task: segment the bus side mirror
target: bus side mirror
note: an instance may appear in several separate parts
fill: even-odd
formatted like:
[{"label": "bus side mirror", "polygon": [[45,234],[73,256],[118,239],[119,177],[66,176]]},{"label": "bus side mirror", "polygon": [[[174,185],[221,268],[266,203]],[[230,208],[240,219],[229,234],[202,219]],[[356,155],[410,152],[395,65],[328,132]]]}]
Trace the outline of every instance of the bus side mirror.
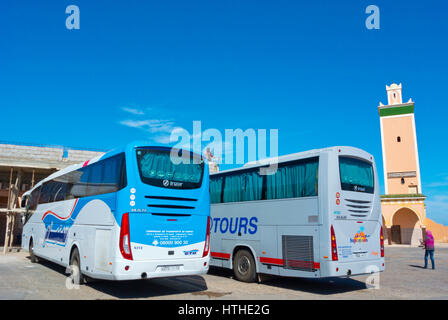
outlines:
[{"label": "bus side mirror", "polygon": [[22,198],[21,203],[21,208],[26,208],[27,200],[28,200],[28,196],[26,196]]}]

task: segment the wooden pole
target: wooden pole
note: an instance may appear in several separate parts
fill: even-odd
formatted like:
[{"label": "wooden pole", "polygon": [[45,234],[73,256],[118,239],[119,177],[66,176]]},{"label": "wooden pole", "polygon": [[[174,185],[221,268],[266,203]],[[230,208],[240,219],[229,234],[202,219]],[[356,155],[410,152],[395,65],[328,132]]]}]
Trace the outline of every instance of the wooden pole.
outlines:
[{"label": "wooden pole", "polygon": [[[22,172],[23,171],[19,170],[16,179],[15,184],[12,191],[13,195],[11,201],[11,209],[16,209],[17,207],[18,197],[20,192],[20,188],[22,176]],[[13,247],[14,237],[14,231],[15,227],[16,213],[11,213],[11,223],[10,240],[9,247]]]},{"label": "wooden pole", "polygon": [[32,173],[31,189],[30,187],[31,190],[34,186],[35,180],[35,171],[33,168]]},{"label": "wooden pole", "polygon": [[[6,216],[6,224],[5,239],[4,243],[3,254],[6,254],[8,249],[9,239],[9,231],[10,219],[10,215],[9,211],[7,211]],[[8,191],[7,210],[9,210],[11,209],[10,204],[11,197],[12,177],[13,173],[13,169],[11,166],[10,171],[10,178]]]},{"label": "wooden pole", "polygon": [[15,213],[11,213],[11,224],[9,240],[9,247],[10,249],[13,245],[14,239],[14,231],[16,216],[15,218]]}]

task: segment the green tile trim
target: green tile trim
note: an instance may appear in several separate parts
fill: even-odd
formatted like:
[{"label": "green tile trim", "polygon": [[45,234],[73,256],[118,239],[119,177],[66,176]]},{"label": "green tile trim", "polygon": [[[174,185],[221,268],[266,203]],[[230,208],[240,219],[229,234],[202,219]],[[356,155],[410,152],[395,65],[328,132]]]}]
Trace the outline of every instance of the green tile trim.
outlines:
[{"label": "green tile trim", "polygon": [[380,117],[391,116],[397,115],[408,114],[414,113],[414,104],[409,104],[411,105],[406,105],[394,107],[390,107],[382,108],[379,109],[379,113]]}]

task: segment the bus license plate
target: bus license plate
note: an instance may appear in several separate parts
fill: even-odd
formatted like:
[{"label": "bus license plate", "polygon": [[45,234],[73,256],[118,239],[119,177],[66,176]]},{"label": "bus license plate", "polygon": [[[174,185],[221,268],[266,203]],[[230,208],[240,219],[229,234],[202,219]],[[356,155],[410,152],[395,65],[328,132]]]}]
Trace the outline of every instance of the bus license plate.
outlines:
[{"label": "bus license plate", "polygon": [[169,272],[178,271],[180,270],[180,266],[178,265],[173,265],[171,266],[161,266],[160,269],[161,272]]}]

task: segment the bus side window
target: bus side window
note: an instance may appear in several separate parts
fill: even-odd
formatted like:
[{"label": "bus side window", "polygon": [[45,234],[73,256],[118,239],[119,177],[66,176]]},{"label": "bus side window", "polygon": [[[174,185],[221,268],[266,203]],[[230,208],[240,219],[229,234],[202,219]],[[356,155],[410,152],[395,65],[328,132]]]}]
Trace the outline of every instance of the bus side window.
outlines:
[{"label": "bus side window", "polygon": [[74,199],[74,197],[72,193],[72,189],[74,185],[75,184],[69,183],[67,183],[66,186],[66,188],[64,196],[64,200],[70,200]]},{"label": "bus side window", "polygon": [[53,190],[55,190],[54,201],[56,202],[65,200],[65,196],[67,187],[67,184],[63,182],[57,182],[57,187]]},{"label": "bus side window", "polygon": [[38,204],[45,204],[51,202],[51,193],[53,186],[52,182],[50,181],[44,183],[41,188],[41,193],[38,202]]},{"label": "bus side window", "polygon": [[35,189],[31,194],[26,197],[25,201],[26,203],[25,208],[26,212],[24,215],[24,223],[26,223],[30,218],[34,212],[36,210],[40,194],[41,187]]}]

